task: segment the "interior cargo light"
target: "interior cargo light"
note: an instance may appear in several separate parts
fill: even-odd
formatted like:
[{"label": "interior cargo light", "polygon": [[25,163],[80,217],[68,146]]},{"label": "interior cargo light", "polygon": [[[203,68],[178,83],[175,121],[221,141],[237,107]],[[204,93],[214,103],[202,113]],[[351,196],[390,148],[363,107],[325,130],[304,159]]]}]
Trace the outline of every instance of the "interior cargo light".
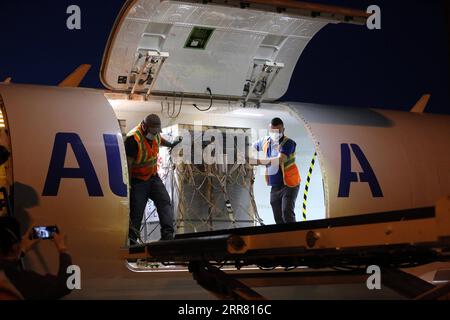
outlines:
[{"label": "interior cargo light", "polygon": [[262,117],[265,115],[261,113],[254,113],[246,111],[238,110],[236,110],[232,112],[233,114],[243,116],[261,117]]}]

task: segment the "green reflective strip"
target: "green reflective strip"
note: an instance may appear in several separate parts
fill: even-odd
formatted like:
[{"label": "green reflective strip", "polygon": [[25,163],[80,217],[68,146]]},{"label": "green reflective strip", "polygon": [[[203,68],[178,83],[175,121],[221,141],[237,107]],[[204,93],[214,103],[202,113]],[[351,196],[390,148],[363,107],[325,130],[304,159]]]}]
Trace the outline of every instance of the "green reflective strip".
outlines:
[{"label": "green reflective strip", "polygon": [[295,163],[295,157],[291,158],[288,158],[284,163],[284,167],[285,169]]},{"label": "green reflective strip", "polygon": [[148,156],[148,154],[145,142],[143,139],[141,145],[142,154],[142,158],[141,162],[146,162],[146,160]]},{"label": "green reflective strip", "polygon": [[138,158],[138,163],[143,163],[147,156],[145,144],[143,135],[141,133],[137,128],[135,132],[138,137],[139,141],[139,147],[141,152],[141,156],[139,160]]},{"label": "green reflective strip", "polygon": [[154,165],[157,163],[157,160],[158,159],[154,158],[144,163],[134,164],[134,167],[137,168],[141,168]]},{"label": "green reflective strip", "polygon": [[[284,163],[284,168],[286,169],[290,166],[295,163],[295,151],[289,155]],[[280,144],[280,149],[289,139],[286,135],[283,140]]]},{"label": "green reflective strip", "polygon": [[135,132],[138,136],[141,142],[142,142],[143,138],[144,138],[141,133],[140,130],[136,129]]}]

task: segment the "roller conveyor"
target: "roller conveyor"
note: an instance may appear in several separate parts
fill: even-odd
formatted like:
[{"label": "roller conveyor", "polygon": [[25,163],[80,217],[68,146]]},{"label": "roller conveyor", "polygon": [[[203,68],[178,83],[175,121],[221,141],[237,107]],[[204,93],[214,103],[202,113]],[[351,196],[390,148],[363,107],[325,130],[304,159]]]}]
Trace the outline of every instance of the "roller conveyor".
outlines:
[{"label": "roller conveyor", "polygon": [[[417,296],[430,298],[429,292],[438,290],[433,285],[418,278],[413,281],[411,276],[398,269],[421,265],[433,262],[450,260],[450,199],[445,197],[433,207],[387,212],[282,225],[255,227],[190,234],[177,235],[176,240],[154,242],[129,251],[127,258],[143,258],[153,261],[187,264],[199,284],[211,291],[210,282],[222,284],[217,292],[225,292],[224,287],[236,288],[238,275],[234,274],[232,280],[227,273],[220,270],[220,266],[231,264],[239,268],[248,265],[256,265],[262,268],[282,267],[291,269],[297,267],[306,267],[311,269],[338,268],[349,271],[361,270],[370,265],[377,265],[390,277],[393,287],[408,288],[408,283],[416,282],[414,293],[404,293],[406,297],[413,298]],[[242,298],[262,298],[249,287],[244,296],[236,295],[235,290],[230,289],[227,297]],[[262,272],[255,277],[271,277],[272,274]],[[448,291],[439,287],[439,297]],[[301,272],[297,274],[305,279],[307,273]],[[246,291],[241,287],[238,292]],[[327,272],[319,275],[326,276]]]}]

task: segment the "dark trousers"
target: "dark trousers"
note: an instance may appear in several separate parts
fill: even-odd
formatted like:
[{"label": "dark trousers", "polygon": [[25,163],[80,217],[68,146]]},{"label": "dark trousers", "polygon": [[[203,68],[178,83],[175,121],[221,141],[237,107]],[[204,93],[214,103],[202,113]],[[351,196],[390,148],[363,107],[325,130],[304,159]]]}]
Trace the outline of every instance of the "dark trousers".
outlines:
[{"label": "dark trousers", "polygon": [[173,239],[174,228],[173,225],[173,212],[170,201],[169,195],[164,185],[157,174],[146,181],[136,179],[132,179],[131,183],[130,200],[130,223],[129,236],[131,244],[137,239],[140,238],[140,230],[145,208],[149,198],[154,202],[158,215],[161,227],[161,240],[168,240]]},{"label": "dark trousers", "polygon": [[294,208],[295,210],[295,205],[296,199],[298,195],[299,190],[299,186],[295,187],[290,187],[284,185],[280,186],[272,186],[270,196],[270,201],[276,224],[289,223],[296,222]]}]

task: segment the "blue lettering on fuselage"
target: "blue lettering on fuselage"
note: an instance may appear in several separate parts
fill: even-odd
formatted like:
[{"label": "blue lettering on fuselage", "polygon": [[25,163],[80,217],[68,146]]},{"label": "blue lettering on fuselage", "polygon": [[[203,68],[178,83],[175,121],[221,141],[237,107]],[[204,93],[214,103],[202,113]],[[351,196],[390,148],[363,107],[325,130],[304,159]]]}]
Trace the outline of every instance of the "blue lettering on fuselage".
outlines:
[{"label": "blue lettering on fuselage", "polygon": [[121,163],[119,147],[117,135],[113,134],[104,134],[103,136],[105,145],[108,167],[109,181],[109,185],[112,192],[116,195],[122,197],[126,197],[128,189],[126,184],[123,181],[122,167]]},{"label": "blue lettering on fuselage", "polygon": [[[62,179],[83,179],[87,188],[87,192],[90,197],[103,197],[103,192],[94,167],[87,151],[79,135],[75,133],[57,133],[55,139],[48,171],[42,194],[44,196],[57,196],[60,184]],[[123,183],[122,170],[119,147],[116,134],[104,134],[103,137],[108,165],[109,185],[111,190],[116,196],[127,197],[127,186]],[[78,168],[68,168],[64,167],[67,154],[67,148],[70,144],[78,164]]]},{"label": "blue lettering on fuselage", "polygon": [[341,144],[341,164],[340,181],[339,188],[338,197],[349,197],[351,183],[360,182],[368,183],[373,196],[374,197],[383,197],[383,194],[380,185],[372,168],[369,162],[360,147],[356,144],[351,144],[351,148],[363,171],[359,173],[359,181],[358,180],[358,174],[351,171],[351,159],[350,148],[348,144]]}]

